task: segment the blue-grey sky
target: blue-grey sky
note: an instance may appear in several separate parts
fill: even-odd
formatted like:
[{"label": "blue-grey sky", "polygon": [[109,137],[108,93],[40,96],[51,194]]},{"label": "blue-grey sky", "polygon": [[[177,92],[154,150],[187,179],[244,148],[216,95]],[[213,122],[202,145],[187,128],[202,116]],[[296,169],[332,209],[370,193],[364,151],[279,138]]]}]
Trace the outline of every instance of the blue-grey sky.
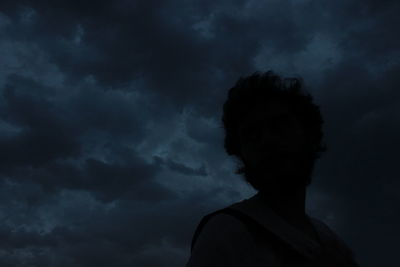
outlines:
[{"label": "blue-grey sky", "polygon": [[197,0],[179,1],[168,0],[58,1],[16,1],[2,0],[0,6],[0,266],[76,266],[80,267],[105,266],[184,266],[189,256],[190,239],[200,218],[209,212],[251,196],[255,192],[235,172],[235,160],[224,153],[221,114],[227,91],[239,77],[258,71],[272,70],[284,76],[301,76],[323,115],[325,138],[328,150],[316,164],[307,202],[309,213],[327,223],[352,247],[361,266],[400,266],[397,256],[400,220],[399,210],[400,93],[400,38],[398,33],[400,5],[399,1],[357,0],[310,0],[226,1]]}]

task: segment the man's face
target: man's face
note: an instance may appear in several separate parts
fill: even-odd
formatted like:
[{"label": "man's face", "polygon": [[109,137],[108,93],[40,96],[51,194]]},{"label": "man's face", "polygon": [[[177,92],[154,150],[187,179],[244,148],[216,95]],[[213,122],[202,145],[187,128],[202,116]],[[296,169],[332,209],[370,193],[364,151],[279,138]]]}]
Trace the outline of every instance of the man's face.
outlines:
[{"label": "man's face", "polygon": [[258,106],[254,108],[240,128],[239,131],[242,158],[247,169],[251,169],[252,173],[264,179],[263,182],[269,184],[282,183],[289,184],[287,183],[295,184],[299,181],[301,174],[304,174],[309,164],[309,159],[305,156],[308,149],[306,139],[304,128],[300,121],[290,109],[287,103],[280,101],[272,101],[262,106]]}]

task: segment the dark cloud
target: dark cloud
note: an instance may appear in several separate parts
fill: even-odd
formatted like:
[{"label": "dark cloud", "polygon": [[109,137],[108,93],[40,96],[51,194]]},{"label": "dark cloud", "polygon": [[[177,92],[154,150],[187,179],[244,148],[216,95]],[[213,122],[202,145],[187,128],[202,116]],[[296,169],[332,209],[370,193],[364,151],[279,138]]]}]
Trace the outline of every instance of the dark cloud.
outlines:
[{"label": "dark cloud", "polygon": [[56,1],[3,1],[0,5],[0,211],[0,266],[183,266],[188,256],[191,235],[200,218],[206,213],[249,195],[254,192],[234,174],[234,160],[227,157],[223,149],[223,129],[220,121],[222,105],[228,90],[240,76],[259,70],[273,69],[285,75],[301,75],[323,114],[325,134],[328,151],[317,163],[309,200],[312,213],[330,224],[354,249],[362,266],[395,266],[399,217],[397,213],[399,198],[396,190],[399,186],[397,164],[399,125],[399,46],[398,29],[400,4],[396,1],[205,1],[102,1],[92,2]]},{"label": "dark cloud", "polygon": [[4,86],[3,95],[2,117],[4,121],[17,129],[17,133],[14,135],[5,134],[0,140],[1,152],[1,162],[2,168],[8,168],[15,165],[26,165],[37,166],[54,159],[61,158],[73,157],[80,154],[81,147],[76,137],[76,132],[65,123],[57,118],[57,109],[48,98],[47,94],[48,88],[43,88],[37,83],[21,77],[21,80],[16,76],[12,76],[9,83]]}]

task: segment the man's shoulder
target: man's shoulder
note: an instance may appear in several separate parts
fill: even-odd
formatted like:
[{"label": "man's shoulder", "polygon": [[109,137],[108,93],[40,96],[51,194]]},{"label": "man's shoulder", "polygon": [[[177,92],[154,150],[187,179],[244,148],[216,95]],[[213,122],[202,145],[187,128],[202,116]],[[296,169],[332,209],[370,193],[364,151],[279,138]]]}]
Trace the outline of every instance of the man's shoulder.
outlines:
[{"label": "man's shoulder", "polygon": [[229,230],[236,230],[240,229],[242,230],[245,228],[243,224],[233,216],[230,214],[222,212],[218,212],[220,213],[216,213],[208,219],[208,221],[204,228],[210,228],[208,229],[218,228],[222,226],[224,226]]},{"label": "man's shoulder", "polygon": [[255,241],[254,237],[243,222],[232,214],[221,212],[213,212],[203,217],[206,221],[201,230],[193,247],[192,254],[187,266],[257,266],[264,263],[270,266],[278,266],[279,259],[278,256],[269,244],[261,246]]},{"label": "man's shoulder", "polygon": [[201,223],[201,231],[198,236],[198,239],[196,243],[204,243],[202,242],[211,243],[231,243],[235,240],[244,240],[249,238],[249,233],[248,233],[245,225],[239,220],[231,214],[224,212],[222,210],[220,211],[210,213],[203,217]]}]

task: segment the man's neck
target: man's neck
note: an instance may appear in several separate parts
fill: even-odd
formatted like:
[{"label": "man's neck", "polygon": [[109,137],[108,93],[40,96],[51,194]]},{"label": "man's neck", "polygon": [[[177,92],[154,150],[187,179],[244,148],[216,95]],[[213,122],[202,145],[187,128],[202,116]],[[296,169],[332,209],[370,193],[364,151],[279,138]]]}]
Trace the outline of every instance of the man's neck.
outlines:
[{"label": "man's neck", "polygon": [[280,190],[276,188],[269,190],[264,190],[258,193],[267,206],[273,210],[277,214],[283,218],[290,223],[301,223],[307,220],[307,216],[305,211],[306,193],[306,187],[300,187],[295,189],[290,189]]}]

